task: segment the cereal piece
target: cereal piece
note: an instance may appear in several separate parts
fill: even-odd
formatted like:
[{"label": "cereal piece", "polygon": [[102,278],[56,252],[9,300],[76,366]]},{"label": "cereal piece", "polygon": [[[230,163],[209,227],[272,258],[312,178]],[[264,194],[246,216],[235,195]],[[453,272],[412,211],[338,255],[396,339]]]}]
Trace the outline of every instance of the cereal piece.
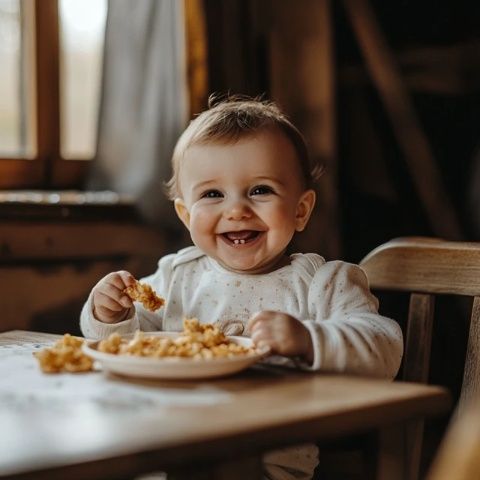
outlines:
[{"label": "cereal piece", "polygon": [[126,287],[124,291],[132,300],[141,302],[146,309],[152,311],[152,312],[157,310],[165,304],[165,300],[157,295],[153,290],[151,286],[147,284],[143,284],[137,281],[133,286]]},{"label": "cereal piece", "polygon": [[98,349],[100,352],[116,354],[119,352],[120,346],[122,342],[121,336],[117,333],[112,333],[108,338],[99,342]]},{"label": "cereal piece", "polygon": [[72,373],[89,371],[93,370],[93,360],[82,352],[81,347],[84,340],[80,338],[66,334],[50,348],[45,348],[38,352],[35,352],[34,355],[39,362],[41,370],[45,373],[53,373],[68,372]]}]

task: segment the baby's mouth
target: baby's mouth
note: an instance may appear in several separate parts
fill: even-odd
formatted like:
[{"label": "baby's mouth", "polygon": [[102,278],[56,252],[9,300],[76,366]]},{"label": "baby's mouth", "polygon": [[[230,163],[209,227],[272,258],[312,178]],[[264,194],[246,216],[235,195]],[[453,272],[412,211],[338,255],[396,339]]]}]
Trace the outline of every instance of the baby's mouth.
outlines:
[{"label": "baby's mouth", "polygon": [[224,238],[229,242],[235,245],[241,245],[252,242],[259,236],[261,232],[257,231],[249,230],[241,230],[243,231],[227,232],[222,234],[223,238]]}]

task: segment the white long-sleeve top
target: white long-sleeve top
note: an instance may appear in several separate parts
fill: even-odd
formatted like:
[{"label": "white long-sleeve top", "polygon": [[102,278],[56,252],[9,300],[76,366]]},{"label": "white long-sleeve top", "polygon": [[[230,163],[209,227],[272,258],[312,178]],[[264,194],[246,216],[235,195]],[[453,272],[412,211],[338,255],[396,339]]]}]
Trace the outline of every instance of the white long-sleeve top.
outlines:
[{"label": "white long-sleeve top", "polygon": [[245,328],[249,319],[254,313],[264,310],[278,311],[289,314],[303,322],[310,332],[314,348],[314,360],[312,365],[296,362],[298,366],[307,370],[352,373],[393,379],[400,365],[403,349],[401,330],[396,322],[378,314],[378,301],[370,292],[366,276],[360,267],[340,261],[327,262],[317,254],[294,254],[290,256],[290,264],[267,274],[241,274],[228,271],[196,247],[188,247],[175,254],[165,256],[159,262],[157,272],[140,280],[150,285],[158,294],[166,299],[164,307],[153,313],[145,310],[140,303],[135,303],[135,314],[124,321],[114,324],[108,324],[98,321],[93,314],[91,294],[84,307],[81,316],[81,330],[86,337],[101,339],[113,332],[124,334],[140,329],[146,331],[181,331],[184,317],[196,317],[203,323],[218,323],[225,333],[231,335],[246,334]]}]

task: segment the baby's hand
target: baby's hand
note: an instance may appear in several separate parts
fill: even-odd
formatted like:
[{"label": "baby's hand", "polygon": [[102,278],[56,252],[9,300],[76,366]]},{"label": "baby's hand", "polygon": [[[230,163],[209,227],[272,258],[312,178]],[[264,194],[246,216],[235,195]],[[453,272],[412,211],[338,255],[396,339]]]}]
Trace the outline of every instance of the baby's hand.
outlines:
[{"label": "baby's hand", "polygon": [[287,314],[273,311],[261,311],[253,316],[249,321],[247,328],[255,345],[259,346],[268,345],[273,353],[290,357],[297,356],[302,356],[308,363],[313,363],[313,346],[308,329],[297,319]]},{"label": "baby's hand", "polygon": [[104,323],[117,323],[127,318],[133,305],[131,299],[124,293],[124,289],[129,286],[135,284],[135,278],[127,271],[111,272],[99,281],[92,291],[93,305],[93,311],[95,318]]}]

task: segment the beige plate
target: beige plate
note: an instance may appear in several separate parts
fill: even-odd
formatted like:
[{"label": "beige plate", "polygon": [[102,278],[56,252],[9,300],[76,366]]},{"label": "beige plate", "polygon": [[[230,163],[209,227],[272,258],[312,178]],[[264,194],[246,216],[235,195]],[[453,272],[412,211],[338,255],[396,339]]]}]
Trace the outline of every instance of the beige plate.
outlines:
[{"label": "beige plate", "polygon": [[[240,355],[230,358],[219,358],[200,360],[170,357],[162,358],[153,358],[124,355],[116,355],[97,351],[99,341],[86,341],[82,347],[84,352],[100,363],[103,370],[118,374],[139,377],[170,379],[185,379],[208,378],[223,376],[241,371],[269,354],[269,347],[257,349],[255,353],[246,355]],[[246,347],[252,347],[251,339],[243,337],[229,336],[229,340]],[[145,332],[149,335],[172,338],[178,337],[179,333],[173,332]],[[134,335],[126,335],[121,338],[129,339]]]}]

